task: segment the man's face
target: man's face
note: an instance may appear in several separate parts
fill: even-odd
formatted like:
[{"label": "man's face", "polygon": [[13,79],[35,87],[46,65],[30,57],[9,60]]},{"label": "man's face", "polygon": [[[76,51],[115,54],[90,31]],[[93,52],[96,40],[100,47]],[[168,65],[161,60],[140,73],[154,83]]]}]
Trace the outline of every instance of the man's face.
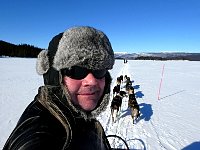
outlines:
[{"label": "man's face", "polygon": [[79,80],[70,78],[71,77],[65,76],[64,75],[63,81],[65,86],[67,86],[70,95],[72,99],[72,103],[75,105],[77,105],[83,109],[87,111],[90,111],[94,109],[97,105],[103,93],[105,85],[105,77],[104,77],[101,79],[96,79],[91,72],[84,78]]}]

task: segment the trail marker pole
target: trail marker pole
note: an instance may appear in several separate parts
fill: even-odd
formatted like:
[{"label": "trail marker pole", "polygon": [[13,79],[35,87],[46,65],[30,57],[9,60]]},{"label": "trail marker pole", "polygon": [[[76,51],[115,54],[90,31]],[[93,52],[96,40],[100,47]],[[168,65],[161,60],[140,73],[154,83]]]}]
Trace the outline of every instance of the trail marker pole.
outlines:
[{"label": "trail marker pole", "polygon": [[162,74],[160,82],[158,95],[158,100],[160,100],[160,91],[161,89],[163,76],[164,72],[165,64],[163,64],[162,70]]}]

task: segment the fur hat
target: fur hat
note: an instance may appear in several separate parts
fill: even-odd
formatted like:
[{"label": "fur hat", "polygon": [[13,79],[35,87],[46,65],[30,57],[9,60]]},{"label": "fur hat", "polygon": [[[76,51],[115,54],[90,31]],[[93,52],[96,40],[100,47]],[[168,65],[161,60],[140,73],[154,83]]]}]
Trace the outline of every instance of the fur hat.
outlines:
[{"label": "fur hat", "polygon": [[[43,75],[44,79],[44,85],[50,85],[57,86],[62,85],[62,78],[60,70],[64,68],[69,68],[73,66],[79,66],[95,70],[102,69],[106,69],[108,70],[113,68],[114,62],[114,53],[108,38],[103,32],[91,27],[76,27],[69,29],[64,32],[57,35],[49,42],[48,50],[44,50],[39,53],[37,61],[36,68],[38,74]],[[101,100],[98,105],[97,108],[90,113],[86,113],[72,104],[68,98],[67,100],[68,102],[74,110],[81,113],[84,118],[91,118],[97,115],[105,109],[109,102],[110,94],[109,96],[110,91],[111,77],[109,72],[107,72],[105,77],[106,83],[104,90],[104,93]]]},{"label": "fur hat", "polygon": [[57,35],[53,38],[49,44],[48,50],[44,50],[39,53],[37,61],[37,67],[36,67],[38,74],[42,75],[43,74],[47,73],[50,68],[54,68],[53,69],[58,71],[64,68],[69,68],[76,65],[79,66],[85,67],[89,69],[112,69],[112,68],[114,64],[114,53],[108,38],[107,37],[104,33],[94,28],[85,26],[83,27],[76,27],[69,29],[64,32]]}]

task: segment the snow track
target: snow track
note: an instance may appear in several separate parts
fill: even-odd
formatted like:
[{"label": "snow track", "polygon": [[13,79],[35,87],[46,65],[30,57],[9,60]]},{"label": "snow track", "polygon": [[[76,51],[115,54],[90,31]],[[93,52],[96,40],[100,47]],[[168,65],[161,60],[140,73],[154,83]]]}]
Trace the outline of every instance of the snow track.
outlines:
[{"label": "snow track", "polygon": [[[137,122],[136,124],[133,124],[133,119],[132,121],[131,113],[128,107],[128,97],[124,97],[122,101],[121,111],[120,111],[116,122],[114,123],[112,122],[111,115],[108,117],[105,130],[107,133],[107,135],[115,135],[119,136],[129,143],[128,145],[132,145],[128,147],[131,149],[145,149],[145,145],[142,143],[144,143],[137,135],[144,134],[148,135],[148,134],[142,127],[143,122],[142,120]],[[134,82],[134,81],[129,70],[129,64],[127,63],[128,64],[123,64],[123,66],[120,66],[119,70],[119,73],[117,73],[117,76],[113,77],[112,85],[111,86],[111,90],[113,89],[116,84],[116,79],[121,75],[128,75],[126,76],[130,77],[131,81]],[[115,148],[117,147],[120,148],[127,148],[121,142],[116,139],[111,139],[113,140],[109,140],[112,146],[113,144]],[[124,91],[125,91],[125,85],[124,81],[121,85],[121,90]],[[109,107],[110,106],[113,96],[111,92]],[[111,108],[107,109],[106,114],[110,114],[110,109]],[[133,82],[133,86],[134,86],[134,84]]]}]

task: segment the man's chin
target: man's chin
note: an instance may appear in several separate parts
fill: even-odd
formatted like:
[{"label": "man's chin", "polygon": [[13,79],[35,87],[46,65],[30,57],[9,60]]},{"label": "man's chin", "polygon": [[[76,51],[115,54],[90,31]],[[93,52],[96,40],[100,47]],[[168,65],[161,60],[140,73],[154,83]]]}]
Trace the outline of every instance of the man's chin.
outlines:
[{"label": "man's chin", "polygon": [[83,103],[81,104],[81,108],[86,111],[91,111],[95,109],[97,105],[97,103],[90,101],[91,102]]}]

